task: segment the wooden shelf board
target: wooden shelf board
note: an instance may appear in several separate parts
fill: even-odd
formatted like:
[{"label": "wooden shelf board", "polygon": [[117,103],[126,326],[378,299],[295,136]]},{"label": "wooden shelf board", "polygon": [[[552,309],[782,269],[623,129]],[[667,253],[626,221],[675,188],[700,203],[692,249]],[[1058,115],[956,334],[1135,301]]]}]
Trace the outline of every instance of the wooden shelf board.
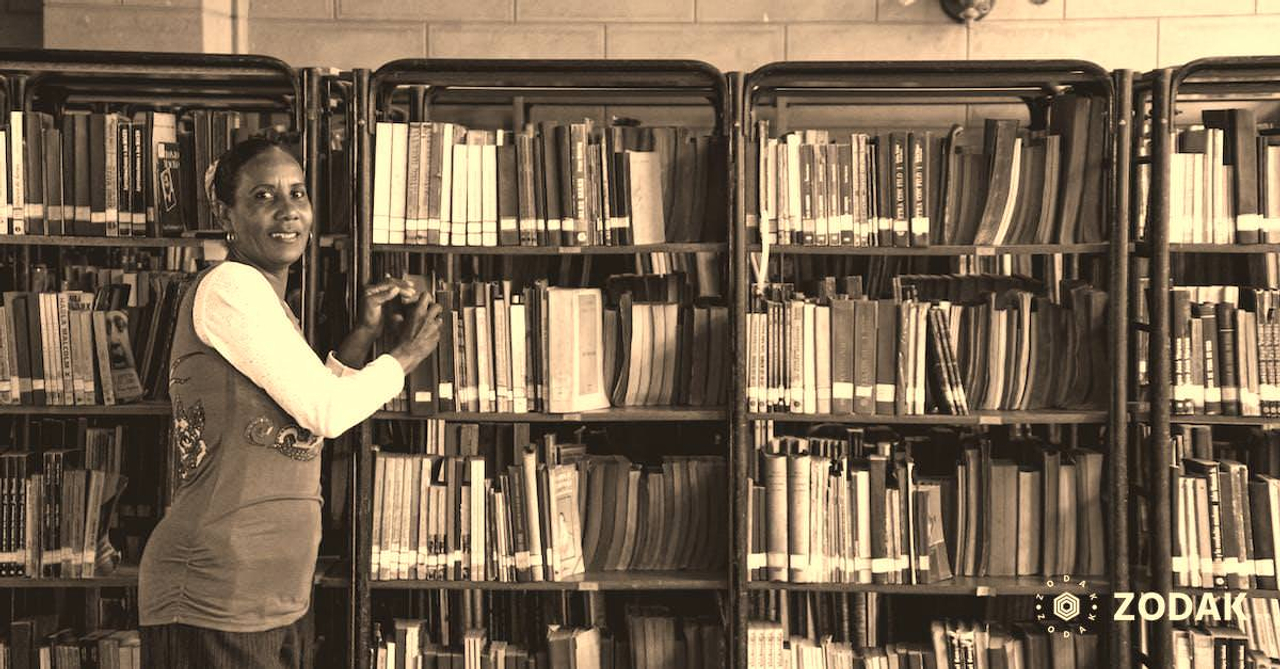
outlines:
[{"label": "wooden shelf board", "polygon": [[[1011,255],[1060,254],[1097,254],[1109,252],[1110,243],[1098,243],[985,246],[977,245],[945,245],[918,247],[872,247],[836,246],[770,245],[771,254],[901,256]],[[763,248],[758,244],[753,244],[748,247],[750,252],[760,252]]]},{"label": "wooden shelf board", "polygon": [[117,237],[38,235],[18,235],[6,234],[0,236],[0,245],[103,247],[165,248],[172,247],[196,247],[208,243],[222,243],[215,238],[179,237]]},{"label": "wooden shelf board", "polygon": [[373,244],[373,252],[402,252],[424,254],[494,255],[531,256],[588,255],[624,255],[661,252],[668,253],[683,253],[710,252],[727,253],[729,246],[725,243],[665,243],[661,244],[626,246],[503,246],[487,247],[465,246],[442,246],[418,244]]},{"label": "wooden shelf board", "polygon": [[[972,596],[1023,596],[1041,594],[1055,594],[1066,591],[1061,585],[1051,588],[1046,586],[1044,577],[957,577],[950,580],[927,584],[859,584],[837,583],[804,583],[761,581],[752,581],[747,584],[748,590],[783,590],[837,592],[873,592],[887,594]],[[1105,594],[1109,592],[1109,585],[1104,577],[1085,578],[1086,587],[1072,586],[1071,592]]]},{"label": "wooden shelf board", "polygon": [[[1191,415],[1179,414],[1170,416],[1170,422],[1176,424],[1238,425],[1243,426],[1280,425],[1280,417],[1252,416],[1208,415]],[[1144,415],[1144,419],[1149,418]]]},{"label": "wooden shelf board", "polygon": [[32,578],[20,577],[0,578],[0,589],[10,588],[83,588],[118,587],[136,587],[138,580],[139,567],[135,565],[121,565],[114,573],[108,576],[91,578]]},{"label": "wooden shelf board", "polygon": [[0,415],[34,415],[57,416],[162,416],[171,414],[171,407],[169,403],[147,402],[137,404],[78,406],[44,406],[10,405],[0,406]]},{"label": "wooden shelf board", "polygon": [[529,413],[451,412],[423,416],[416,416],[401,412],[380,411],[373,416],[378,419],[399,420],[421,420],[432,419],[463,422],[507,423],[518,422],[556,423],[565,422],[609,422],[720,421],[729,419],[728,409],[718,408],[707,409],[644,407],[627,407],[563,414]]},{"label": "wooden shelf board", "polygon": [[761,413],[747,413],[747,420],[772,420],[778,422],[807,422],[868,424],[975,425],[1048,424],[1097,423],[1107,422],[1107,411],[1064,411],[987,412],[983,412],[962,416],[929,414],[923,415],[869,415],[823,414]]},{"label": "wooden shelf board", "polygon": [[408,580],[386,581],[370,581],[370,589],[417,590],[428,589],[439,590],[456,590],[469,589],[505,591],[626,591],[681,590],[728,590],[727,578],[724,574],[712,572],[644,571],[626,572],[603,572],[589,573],[564,581],[521,582]]},{"label": "wooden shelf board", "polygon": [[[134,587],[138,584],[139,565],[126,564],[119,567],[115,573],[109,576],[89,579],[59,578],[0,578],[0,589],[9,588],[86,588],[109,587]],[[346,588],[349,584],[349,563],[332,558],[321,558],[317,564],[314,580],[316,586],[328,588]]]},{"label": "wooden shelf board", "polygon": [[1169,250],[1173,253],[1201,253],[1224,254],[1247,254],[1280,252],[1280,244],[1236,244],[1170,243]]}]

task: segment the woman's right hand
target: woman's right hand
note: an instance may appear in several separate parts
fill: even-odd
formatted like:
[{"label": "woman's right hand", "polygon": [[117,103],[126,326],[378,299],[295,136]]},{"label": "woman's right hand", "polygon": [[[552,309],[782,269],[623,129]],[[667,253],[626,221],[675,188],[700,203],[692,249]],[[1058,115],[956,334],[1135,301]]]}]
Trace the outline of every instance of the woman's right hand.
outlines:
[{"label": "woman's right hand", "polygon": [[432,300],[430,294],[424,292],[419,298],[404,322],[401,331],[401,340],[389,353],[398,360],[407,375],[434,351],[439,341],[441,322],[441,307]]}]

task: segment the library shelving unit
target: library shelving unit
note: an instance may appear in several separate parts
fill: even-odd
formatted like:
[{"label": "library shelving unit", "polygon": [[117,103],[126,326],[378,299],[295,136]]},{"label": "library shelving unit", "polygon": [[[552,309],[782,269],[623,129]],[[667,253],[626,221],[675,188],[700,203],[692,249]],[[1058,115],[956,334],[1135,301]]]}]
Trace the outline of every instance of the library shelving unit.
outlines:
[{"label": "library shelving unit", "polygon": [[[769,64],[745,76],[738,92],[738,123],[735,127],[735,215],[732,290],[737,315],[734,350],[747,351],[748,331],[745,318],[758,276],[762,242],[756,215],[752,155],[758,155],[757,121],[768,120],[770,138],[798,130],[825,129],[838,133],[925,128],[944,134],[949,125],[981,126],[983,118],[1021,117],[1025,128],[1045,128],[1052,99],[1067,92],[1083,95],[1106,107],[1099,211],[1105,242],[1027,245],[827,246],[769,244],[769,255],[799,265],[816,260],[839,262],[858,257],[893,257],[934,267],[948,257],[1061,256],[1072,267],[1087,260],[1106,274],[1099,287],[1109,292],[1107,342],[1111,364],[1126,365],[1127,344],[1123,324],[1127,309],[1126,278],[1127,231],[1117,210],[1112,176],[1116,168],[1114,110],[1118,100],[1112,75],[1094,64],[1081,61],[1042,61],[940,62],[825,62]],[[954,596],[1034,595],[1045,590],[1044,577],[957,577],[928,585],[803,583],[749,580],[747,485],[754,422],[849,425],[942,426],[1058,425],[1064,431],[1082,423],[1105,426],[1108,464],[1104,465],[1107,573],[1088,575],[1091,589],[1101,594],[1128,589],[1126,405],[1126,379],[1117,374],[1107,381],[1107,404],[1094,410],[975,412],[971,415],[868,415],[749,412],[743,357],[738,356],[733,415],[734,544],[732,582],[733,666],[747,667],[748,600],[752,591],[871,592],[889,595]],[[1100,621],[1094,631],[1105,637],[1106,666],[1129,666],[1129,631]],[[914,451],[917,461],[929,457],[927,452]]]},{"label": "library shelving unit", "polygon": [[[521,130],[528,122],[593,120],[602,128],[619,116],[665,125],[686,125],[709,131],[709,138],[719,138],[727,161],[732,120],[727,79],[711,66],[695,61],[563,60],[481,60],[411,59],[394,61],[374,71],[354,70],[352,77],[358,131],[351,136],[355,163],[356,224],[352,230],[357,286],[371,281],[380,261],[415,266],[451,282],[481,268],[506,272],[557,262],[606,263],[651,254],[717,254],[724,266],[733,242],[723,241],[606,246],[451,246],[373,243],[375,126],[378,121],[444,121],[461,123],[471,129]],[[527,592],[624,592],[655,591],[727,595],[729,585],[726,572],[590,572],[566,581],[520,582],[411,580],[381,581],[370,579],[374,482],[373,434],[375,421],[400,423],[429,419],[468,423],[531,423],[546,427],[562,424],[692,424],[728,432],[729,408],[628,407],[560,414],[451,412],[425,416],[383,410],[360,427],[360,448],[355,460],[352,542],[354,590],[350,626],[354,641],[350,646],[349,667],[370,666],[374,592],[452,590]],[[722,220],[729,220],[729,202],[725,199]],[[712,238],[728,239],[728,230],[720,230]],[[555,282],[555,270],[539,276]],[[722,187],[729,190],[727,174]]]},{"label": "library shelving unit", "polygon": [[[1145,411],[1134,418],[1149,425],[1145,472],[1151,532],[1149,550],[1149,581],[1144,589],[1165,595],[1171,592],[1199,593],[1212,591],[1174,586],[1173,539],[1178,525],[1171,512],[1172,429],[1173,425],[1274,428],[1278,422],[1274,417],[1229,415],[1175,414],[1172,409],[1174,394],[1172,339],[1172,290],[1175,284],[1175,261],[1188,258],[1241,266],[1257,255],[1280,252],[1280,245],[1268,243],[1186,243],[1172,240],[1173,217],[1171,206],[1174,185],[1171,181],[1178,129],[1198,122],[1201,110],[1252,107],[1261,119],[1263,110],[1273,113],[1280,96],[1280,57],[1225,57],[1196,60],[1178,67],[1152,71],[1133,79],[1133,92],[1131,153],[1134,157],[1134,169],[1127,180],[1121,180],[1121,190],[1133,189],[1131,211],[1135,226],[1146,225],[1145,235],[1134,243],[1135,256],[1149,262],[1149,289],[1135,283],[1131,294],[1147,292],[1148,323],[1135,326],[1149,334],[1147,396],[1136,398]],[[1151,624],[1145,664],[1150,667],[1172,666],[1175,661],[1172,622],[1165,616]],[[1273,591],[1250,589],[1249,597],[1275,598],[1280,595]],[[1143,119],[1149,119],[1149,132],[1141,132]],[[1149,150],[1142,147],[1143,138],[1149,139]],[[1140,172],[1142,165],[1150,165],[1147,174]],[[1142,187],[1147,184],[1144,202]]]},{"label": "library shelving unit", "polygon": [[[57,118],[69,111],[124,112],[155,110],[174,112],[183,124],[191,110],[230,110],[261,115],[303,137],[302,160],[308,171],[308,185],[314,189],[317,183],[313,167],[317,134],[309,108],[315,97],[306,95],[316,80],[313,72],[302,76],[281,60],[266,57],[167,53],[0,49],[0,109],[9,123],[8,111],[47,112]],[[17,289],[30,289],[29,272],[34,263],[45,263],[60,274],[70,252],[87,251],[103,254],[115,250],[157,253],[179,248],[221,246],[221,234],[169,237],[139,236],[125,237],[0,234],[0,252],[12,254],[16,267],[10,267]],[[51,418],[88,418],[93,425],[140,421],[161,435],[168,433],[159,421],[171,416],[168,402],[142,401],[108,406],[46,406],[8,405],[0,407],[0,416],[18,423],[20,439],[28,443],[35,421]],[[88,579],[54,578],[3,578],[0,584],[12,604],[13,593],[51,588],[55,599],[62,602],[64,593],[85,590],[84,618],[76,618],[89,630],[96,626],[98,589],[136,587],[137,565],[124,564],[110,576]],[[316,319],[313,260],[304,261],[300,300],[304,329],[311,340]],[[158,472],[169,462],[166,443],[132,442],[120,446],[126,450],[148,449],[147,459],[162,463]],[[329,566],[326,562],[317,571],[317,585],[345,587],[348,581],[325,576]],[[147,477],[137,476],[134,486],[148,484]],[[192,221],[186,221],[188,231],[199,227]],[[48,601],[50,592],[38,595]],[[163,474],[155,482],[163,486]]]}]

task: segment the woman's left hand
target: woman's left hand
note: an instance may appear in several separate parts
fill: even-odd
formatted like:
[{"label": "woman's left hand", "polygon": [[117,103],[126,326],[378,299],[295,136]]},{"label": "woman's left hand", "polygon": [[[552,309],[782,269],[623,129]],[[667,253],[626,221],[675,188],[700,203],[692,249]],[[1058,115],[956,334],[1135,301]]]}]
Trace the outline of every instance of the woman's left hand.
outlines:
[{"label": "woman's left hand", "polygon": [[[361,295],[360,314],[359,326],[377,334],[381,334],[386,319],[384,306],[399,296],[416,296],[417,292],[409,282],[404,280],[389,277],[379,283],[366,285]],[[401,318],[398,314],[394,314],[390,317],[393,321]]]}]

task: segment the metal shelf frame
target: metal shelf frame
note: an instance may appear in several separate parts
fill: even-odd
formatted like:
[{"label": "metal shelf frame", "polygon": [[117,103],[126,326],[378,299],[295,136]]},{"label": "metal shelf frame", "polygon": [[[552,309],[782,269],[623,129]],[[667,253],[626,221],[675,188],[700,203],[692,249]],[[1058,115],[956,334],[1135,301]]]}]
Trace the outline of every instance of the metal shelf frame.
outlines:
[{"label": "metal shelf frame", "polygon": [[[1110,267],[1108,340],[1116,364],[1127,363],[1127,279],[1128,221],[1127,206],[1113,176],[1128,170],[1127,152],[1129,124],[1117,122],[1116,109],[1128,99],[1118,92],[1118,79],[1096,64],[1074,60],[1039,61],[795,62],[769,64],[742,79],[735,133],[735,204],[734,309],[742,315],[748,311],[750,283],[745,203],[751,194],[744,192],[744,157],[758,109],[773,106],[773,121],[778,135],[789,131],[789,105],[925,105],[986,103],[1001,101],[1025,104],[1034,124],[1043,124],[1050,98],[1071,90],[1105,101],[1108,118],[1103,186],[1110,242],[1085,252],[1107,252]],[[1106,580],[1116,590],[1128,589],[1127,485],[1126,376],[1117,374],[1111,385],[1111,397],[1106,411],[1088,416],[1108,425],[1111,508],[1108,517],[1111,571]],[[739,379],[735,386],[734,440],[735,460],[733,472],[735,508],[740,511],[747,500],[746,479],[751,419],[806,420],[804,416],[746,413],[745,389]],[[733,638],[745,638],[747,623],[747,591],[774,585],[748,582],[745,562],[748,515],[737,511],[731,595],[734,600]],[[1115,624],[1108,626],[1109,666],[1130,667],[1131,647],[1129,627]],[[895,422],[944,422],[967,421],[977,424],[1008,422],[999,415],[963,417],[921,416],[885,417]],[[741,318],[734,329],[735,350],[745,350],[747,332]],[[747,666],[745,643],[733,647],[734,666]],[[830,249],[800,250],[781,245],[770,247],[774,253],[824,253]],[[836,421],[861,422],[874,417],[829,416]],[[949,588],[922,589],[919,594],[944,594]]]},{"label": "metal shelf frame", "polygon": [[[1132,113],[1136,123],[1149,113],[1151,146],[1147,238],[1138,249],[1150,258],[1150,326],[1149,365],[1150,387],[1149,410],[1146,416],[1150,426],[1149,459],[1151,464],[1149,509],[1153,528],[1149,590],[1165,595],[1176,590],[1173,586],[1172,559],[1170,425],[1176,423],[1223,424],[1269,424],[1268,419],[1257,417],[1175,416],[1171,414],[1170,290],[1172,282],[1170,259],[1172,253],[1247,253],[1275,251],[1268,244],[1231,246],[1175,244],[1170,242],[1170,176],[1177,105],[1183,102],[1280,100],[1280,56],[1203,58],[1178,67],[1150,71],[1134,81]],[[1172,624],[1166,617],[1152,623],[1146,667],[1173,666]],[[1136,188],[1136,175],[1120,182],[1122,189]],[[1134,133],[1131,155],[1137,156],[1140,138]],[[1134,198],[1134,216],[1138,204]]]},{"label": "metal shelf frame", "polygon": [[[510,106],[515,128],[522,127],[533,105],[550,104],[606,106],[672,104],[707,108],[714,117],[713,133],[725,139],[731,153],[730,125],[736,119],[730,101],[730,86],[725,76],[705,62],[672,60],[506,60],[408,59],[389,62],[375,71],[353,70],[353,104],[357,118],[351,146],[357,162],[354,202],[359,206],[352,238],[355,249],[357,286],[372,280],[373,254],[386,251],[443,255],[446,263],[463,254],[518,256],[637,253],[648,249],[621,247],[580,247],[576,250],[521,248],[490,250],[443,247],[372,245],[372,203],[373,135],[376,121],[406,117],[414,121],[430,119],[433,106]],[[352,551],[353,593],[350,627],[354,641],[349,647],[349,666],[369,669],[372,621],[372,591],[395,589],[483,588],[529,590],[526,584],[483,584],[431,582],[376,582],[369,579],[373,482],[372,435],[371,420],[360,427],[360,448],[354,460]],[[691,575],[664,577],[637,571],[565,584],[534,584],[545,590],[664,590],[721,592],[730,587],[723,575]],[[511,414],[510,420],[540,422],[693,420],[728,423],[728,410],[690,411],[678,407],[648,411],[614,410],[561,415]],[[663,245],[664,250],[708,250],[708,245]],[[454,420],[484,420],[485,414],[445,415]],[[713,248],[733,258],[733,240]],[[382,412],[376,417],[402,419],[403,415]],[[730,309],[730,327],[735,327],[735,314]]]}]

